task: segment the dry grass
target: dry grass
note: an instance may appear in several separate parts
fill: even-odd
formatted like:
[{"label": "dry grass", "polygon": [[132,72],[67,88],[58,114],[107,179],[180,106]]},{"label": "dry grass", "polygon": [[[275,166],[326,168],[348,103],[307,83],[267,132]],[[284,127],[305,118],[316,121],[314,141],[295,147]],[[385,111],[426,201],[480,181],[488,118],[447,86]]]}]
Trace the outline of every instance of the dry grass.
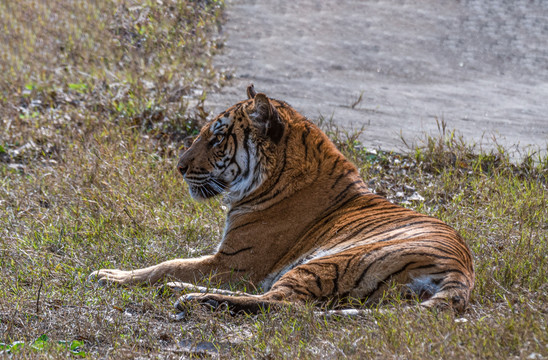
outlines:
[{"label": "dry grass", "polygon": [[197,308],[178,321],[172,319],[174,298],[159,296],[155,288],[97,288],[85,280],[91,271],[105,267],[138,268],[176,257],[189,257],[212,252],[220,235],[224,213],[218,200],[199,205],[191,200],[173,168],[183,139],[194,132],[207,115],[202,106],[207,90],[222,83],[224,77],[213,70],[209,59],[219,46],[218,31],[223,3],[212,1],[95,1],[56,0],[45,3],[28,0],[21,2],[0,1],[0,119],[0,356],[63,358],[71,357],[144,358],[175,358],[197,356],[280,358],[530,358],[548,357],[548,280],[546,259],[548,230],[547,188],[548,157],[528,157],[520,164],[512,163],[503,149],[490,153],[475,150],[449,132],[425,140],[424,145],[403,155],[369,151],[360,145],[354,133],[347,134],[324,120],[323,127],[342,150],[356,162],[373,190],[407,206],[438,217],[457,227],[469,243],[476,257],[477,283],[469,310],[460,319],[449,313],[404,310],[397,299],[390,300],[385,312],[373,311],[369,317],[329,319],[314,315],[313,307],[285,309],[278,313],[234,317],[222,312],[212,314]]}]

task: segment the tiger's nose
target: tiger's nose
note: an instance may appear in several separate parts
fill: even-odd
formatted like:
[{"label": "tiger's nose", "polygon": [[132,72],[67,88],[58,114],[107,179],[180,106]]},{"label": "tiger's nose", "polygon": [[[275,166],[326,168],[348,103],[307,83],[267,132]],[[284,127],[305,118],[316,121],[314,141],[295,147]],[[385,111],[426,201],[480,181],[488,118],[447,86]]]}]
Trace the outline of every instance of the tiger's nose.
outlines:
[{"label": "tiger's nose", "polygon": [[179,159],[177,166],[177,170],[181,173],[181,175],[185,176],[189,169],[190,165],[193,161],[194,159],[191,153],[190,153],[188,149]]},{"label": "tiger's nose", "polygon": [[177,170],[182,174],[180,175],[185,176],[186,172],[188,171],[189,165],[188,157],[184,155],[180,157],[180,158],[177,165]]},{"label": "tiger's nose", "polygon": [[188,169],[188,165],[185,164],[180,161],[177,166],[178,171],[180,172],[182,176],[186,176],[185,175]]}]

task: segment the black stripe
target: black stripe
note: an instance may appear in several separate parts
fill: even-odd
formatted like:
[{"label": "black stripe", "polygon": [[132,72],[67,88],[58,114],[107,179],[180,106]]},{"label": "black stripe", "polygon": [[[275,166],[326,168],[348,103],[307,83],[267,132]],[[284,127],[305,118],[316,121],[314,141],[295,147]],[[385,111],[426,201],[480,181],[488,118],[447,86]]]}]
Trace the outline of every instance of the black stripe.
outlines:
[{"label": "black stripe", "polygon": [[320,290],[320,295],[322,294],[323,290],[323,288],[321,280],[322,280],[321,277],[312,271],[308,270],[307,269],[303,267],[299,267],[299,268],[295,270],[301,271],[313,277],[319,290]]},{"label": "black stripe", "polygon": [[350,169],[341,174],[337,177],[334,183],[331,187],[332,191],[333,190],[341,179],[347,176],[354,171],[354,169]]},{"label": "black stripe", "polygon": [[235,176],[239,176],[241,172],[241,168],[237,162],[233,159],[230,159],[228,165],[225,165],[224,168],[218,176],[219,178],[229,169],[232,164],[235,164],[237,168],[237,175]]},{"label": "black stripe", "polygon": [[294,287],[291,287],[291,289],[294,293],[302,295],[309,297],[311,297],[311,295],[314,295],[306,288],[302,288],[298,289]]},{"label": "black stripe", "polygon": [[[418,240],[418,243],[427,242],[427,244],[435,244],[437,249],[444,252],[444,253],[459,256],[457,257],[462,258],[461,252],[455,250],[451,245],[452,237],[443,237],[445,238],[428,239],[422,240]],[[421,233],[417,234],[420,236],[429,235],[447,236],[447,233],[432,231],[434,232]],[[444,239],[446,241],[440,241]],[[426,246],[428,245],[423,245]]]},{"label": "black stripe", "polygon": [[344,190],[340,191],[338,195],[335,197],[334,201],[337,202],[343,197],[350,188],[357,184],[363,183],[364,182],[360,179],[357,180],[347,185]]},{"label": "black stripe", "polygon": [[249,137],[251,130],[249,127],[245,127],[243,131],[244,131],[243,141],[242,141],[244,149],[248,152],[249,148],[248,142],[249,138]]},{"label": "black stripe", "polygon": [[[333,262],[324,262],[320,260],[324,259],[328,259],[326,258],[321,257],[317,259],[316,259],[312,262],[304,265],[299,268],[299,270],[304,269],[304,267],[311,267],[315,266],[324,267],[326,266],[335,268],[334,269],[333,289],[330,294],[326,294],[323,296],[327,296],[337,294],[338,292],[339,287],[338,286],[340,274],[339,267],[339,263]],[[322,289],[321,285],[319,289]],[[338,254],[334,254],[332,255],[336,255]]]},{"label": "black stripe", "polygon": [[[416,267],[410,270],[419,270],[426,269],[434,267],[438,267],[440,265],[436,264],[426,264],[428,265],[423,265]],[[431,275],[431,273],[428,273],[428,275]]]},{"label": "black stripe", "polygon": [[[323,217],[327,216],[332,215],[339,215],[335,213],[350,203],[359,198],[365,197],[364,196],[364,194],[360,193],[356,193],[358,194],[354,194],[348,199],[346,199],[342,198],[337,201],[333,201],[331,205],[324,212],[326,215]],[[371,203],[376,199],[372,197],[368,197],[370,198],[367,198],[367,205],[363,207],[363,209],[371,207],[378,204],[376,202],[372,204]],[[361,208],[352,211],[360,211]],[[345,201],[341,204],[339,204],[340,201]]]},{"label": "black stripe", "polygon": [[246,247],[248,248],[243,248],[238,250],[234,252],[219,251],[218,253],[224,255],[229,256],[233,256],[242,252],[247,251],[252,249],[252,247]]},{"label": "black stripe", "polygon": [[[400,252],[405,250],[403,249],[397,249],[397,250],[390,252],[371,262],[370,262],[362,272],[358,278],[354,283],[354,284],[353,288],[357,288],[361,282],[362,282],[366,275],[372,265],[378,262],[383,260],[387,257],[395,253]],[[383,247],[379,248],[373,249],[363,256],[362,261],[370,257],[380,251],[386,249],[386,247]]]},{"label": "black stripe", "polygon": [[450,285],[448,284],[454,285],[458,285],[463,288],[468,288],[468,285],[460,281],[455,280],[451,280],[451,281],[444,282],[441,288],[441,289],[445,289],[446,285]]},{"label": "black stripe", "polygon": [[318,144],[316,148],[320,154],[322,153],[321,148],[325,141],[323,138]]},{"label": "black stripe", "polygon": [[444,286],[438,291],[445,291],[457,289],[462,290],[468,290],[468,287],[465,285],[453,285],[451,286]]},{"label": "black stripe", "polygon": [[334,162],[331,170],[330,171],[329,176],[332,176],[337,167],[338,164],[341,159],[340,157],[337,157]]},{"label": "black stripe", "polygon": [[[461,261],[459,258],[449,256],[445,257],[431,253],[429,253],[428,256],[437,257],[435,258],[449,259],[454,261],[458,263],[462,268],[466,268],[466,267]],[[432,246],[422,244],[421,243],[420,248],[430,248],[444,253],[445,254],[450,255],[454,255],[454,253],[448,252],[440,249],[440,248]]]},{"label": "black stripe", "polygon": [[423,240],[434,244],[445,251],[445,252],[453,254],[458,256],[462,258],[463,256],[462,251],[455,247],[453,242],[454,238],[454,232],[446,232],[438,230],[433,231],[418,233],[417,235],[421,236],[428,235],[438,235],[438,237],[426,240]]},{"label": "black stripe", "polygon": [[308,147],[306,142],[307,138],[310,133],[310,127],[305,124],[306,132],[305,130],[302,134],[302,144],[304,148],[305,152],[304,159],[306,161],[308,154]]},{"label": "black stripe", "polygon": [[376,293],[380,288],[381,286],[385,285],[388,280],[393,277],[398,275],[403,272],[411,265],[416,264],[416,262],[409,262],[398,270],[399,271],[394,272],[387,276],[382,280],[377,282],[377,286],[371,291],[370,291],[363,297],[369,297]]},{"label": "black stripe", "polygon": [[468,288],[469,287],[470,287],[468,276],[462,271],[457,269],[447,269],[449,270],[445,270],[433,273],[429,273],[429,275],[443,275],[447,276],[448,273],[457,273],[461,275],[466,280]]},{"label": "black stripe", "polygon": [[237,225],[239,226],[229,228],[227,232],[223,235],[226,237],[231,232],[246,226],[254,224],[259,222],[261,220],[255,220],[243,224]]},{"label": "black stripe", "polygon": [[[358,263],[362,263],[363,259],[363,258],[366,253],[360,252],[359,252],[352,255],[351,256],[347,261],[346,265],[342,274],[341,273],[341,277],[344,277],[349,269],[350,269],[350,263],[354,262],[357,259],[355,258],[360,258],[358,261]],[[367,253],[368,254],[376,251],[374,250]],[[347,256],[348,256],[348,254],[344,254]]]}]

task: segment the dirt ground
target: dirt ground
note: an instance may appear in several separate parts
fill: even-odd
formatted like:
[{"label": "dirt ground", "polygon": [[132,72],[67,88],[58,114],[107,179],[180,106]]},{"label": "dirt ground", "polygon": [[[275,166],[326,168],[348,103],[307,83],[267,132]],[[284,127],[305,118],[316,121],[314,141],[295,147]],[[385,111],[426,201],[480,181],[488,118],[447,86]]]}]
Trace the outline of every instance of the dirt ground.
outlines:
[{"label": "dirt ground", "polygon": [[[228,85],[210,96],[207,104],[215,113],[244,98],[246,85],[252,81],[257,89],[272,97],[285,100],[311,119],[323,115],[346,127],[365,128],[361,139],[368,148],[399,150],[404,149],[400,133],[410,142],[417,141],[426,132],[437,133],[436,119],[445,121],[450,129],[456,129],[467,141],[491,147],[495,135],[498,143],[523,156],[525,149],[548,149],[548,1],[540,0],[443,0],[281,0],[277,1],[227,0],[227,21],[223,31],[227,41],[222,55],[217,56],[215,62],[218,69],[232,71],[233,77]],[[361,95],[363,99],[353,107]]]}]

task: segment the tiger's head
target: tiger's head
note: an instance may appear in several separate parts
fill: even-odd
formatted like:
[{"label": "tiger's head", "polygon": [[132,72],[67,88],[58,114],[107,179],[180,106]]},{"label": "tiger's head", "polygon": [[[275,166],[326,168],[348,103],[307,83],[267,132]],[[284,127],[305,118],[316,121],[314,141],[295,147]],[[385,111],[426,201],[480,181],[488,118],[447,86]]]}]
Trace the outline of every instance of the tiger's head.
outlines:
[{"label": "tiger's head", "polygon": [[280,115],[271,101],[267,96],[261,93],[256,93],[252,84],[247,89],[248,100],[240,102],[220,114],[202,128],[199,135],[188,150],[180,158],[177,167],[188,185],[191,196],[197,200],[205,200],[224,192],[228,192],[228,201],[238,201],[259,187],[268,176],[273,156],[271,156],[282,139],[286,127]]}]

